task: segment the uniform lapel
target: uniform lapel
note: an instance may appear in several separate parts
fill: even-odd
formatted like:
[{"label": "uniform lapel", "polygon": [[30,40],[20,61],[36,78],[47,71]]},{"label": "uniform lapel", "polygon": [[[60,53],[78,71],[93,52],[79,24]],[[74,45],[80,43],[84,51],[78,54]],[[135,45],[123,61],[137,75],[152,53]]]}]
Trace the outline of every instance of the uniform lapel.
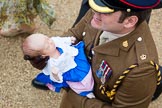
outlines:
[{"label": "uniform lapel", "polygon": [[114,40],[103,44],[102,45],[98,45],[99,38],[102,32],[100,31],[97,36],[95,41],[94,48],[92,49],[95,53],[106,54],[104,55],[118,56],[120,51],[121,50],[122,50],[126,52],[130,51],[129,50],[135,43],[139,37],[142,37],[141,32],[141,28],[144,26],[145,22],[139,26],[141,26],[142,27],[137,27],[139,28],[135,30],[131,33],[127,35]]}]

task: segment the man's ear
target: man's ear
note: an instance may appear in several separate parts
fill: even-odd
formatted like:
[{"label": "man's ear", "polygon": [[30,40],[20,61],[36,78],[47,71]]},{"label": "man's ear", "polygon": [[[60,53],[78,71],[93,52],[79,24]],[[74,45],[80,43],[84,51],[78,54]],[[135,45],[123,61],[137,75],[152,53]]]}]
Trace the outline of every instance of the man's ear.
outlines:
[{"label": "man's ear", "polygon": [[134,27],[137,23],[138,21],[138,17],[136,16],[131,16],[127,18],[124,20],[124,27],[126,28],[130,28]]}]

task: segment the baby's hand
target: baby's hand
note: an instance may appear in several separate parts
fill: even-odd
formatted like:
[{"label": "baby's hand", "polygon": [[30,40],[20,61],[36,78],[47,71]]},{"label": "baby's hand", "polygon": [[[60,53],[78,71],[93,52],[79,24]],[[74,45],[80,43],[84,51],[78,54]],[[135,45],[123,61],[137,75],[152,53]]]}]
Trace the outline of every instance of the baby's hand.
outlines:
[{"label": "baby's hand", "polygon": [[58,69],[54,67],[52,67],[52,76],[53,76],[55,80],[60,81],[60,79],[58,75]]},{"label": "baby's hand", "polygon": [[71,42],[73,45],[76,41],[76,39],[73,35],[71,38]]}]

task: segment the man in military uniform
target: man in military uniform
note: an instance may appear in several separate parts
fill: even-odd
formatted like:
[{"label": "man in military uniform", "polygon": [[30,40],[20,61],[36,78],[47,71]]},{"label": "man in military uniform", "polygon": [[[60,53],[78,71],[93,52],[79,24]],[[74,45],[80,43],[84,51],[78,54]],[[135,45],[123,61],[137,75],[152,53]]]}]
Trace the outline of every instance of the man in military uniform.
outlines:
[{"label": "man in military uniform", "polygon": [[158,65],[158,57],[155,44],[152,37],[149,27],[145,20],[150,13],[152,8],[156,7],[160,1],[158,0],[141,1],[139,0],[133,1],[135,0],[89,0],[89,4],[91,8],[83,18],[74,28],[70,29],[66,34],[67,36],[72,35],[76,37],[79,41],[83,40],[85,43],[85,51],[92,65],[93,74],[95,82],[94,91],[96,98],[94,99],[89,99],[78,95],[70,89],[69,89],[64,93],[60,108],[147,108],[152,99],[154,93],[160,81],[160,77]]},{"label": "man in military uniform", "polygon": [[[68,33],[72,35],[76,36],[79,41],[82,40],[85,42],[86,53],[89,58],[91,58],[94,78],[95,78],[95,83],[94,92],[96,96],[96,99],[89,99],[84,97],[80,97],[71,90],[69,90],[64,94],[61,105],[61,108],[119,108],[147,108],[151,100],[157,86],[158,79],[157,72],[156,68],[152,65],[151,61],[158,65],[157,51],[148,26],[145,20],[151,11],[150,9],[157,5],[159,1],[157,0],[153,0],[145,3],[141,3],[141,1],[136,0],[136,2],[129,0],[101,0],[89,0],[90,7],[93,9],[93,14],[91,9],[86,15],[74,28],[70,29]],[[90,56],[91,51],[93,56]],[[101,36],[105,39],[102,40]],[[111,72],[111,74],[107,73]]]}]

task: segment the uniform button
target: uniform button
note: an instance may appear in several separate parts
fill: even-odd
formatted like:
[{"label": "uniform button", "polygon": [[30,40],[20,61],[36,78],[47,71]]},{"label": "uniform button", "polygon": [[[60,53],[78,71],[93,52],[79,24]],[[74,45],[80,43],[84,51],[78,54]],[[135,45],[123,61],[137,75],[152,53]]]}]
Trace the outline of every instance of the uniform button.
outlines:
[{"label": "uniform button", "polygon": [[141,40],[142,42],[142,37],[139,37],[137,40],[140,42]]},{"label": "uniform button", "polygon": [[86,34],[86,32],[84,32],[83,31],[82,36],[85,36]]},{"label": "uniform button", "polygon": [[95,54],[93,50],[91,51],[92,53],[93,56]]}]

